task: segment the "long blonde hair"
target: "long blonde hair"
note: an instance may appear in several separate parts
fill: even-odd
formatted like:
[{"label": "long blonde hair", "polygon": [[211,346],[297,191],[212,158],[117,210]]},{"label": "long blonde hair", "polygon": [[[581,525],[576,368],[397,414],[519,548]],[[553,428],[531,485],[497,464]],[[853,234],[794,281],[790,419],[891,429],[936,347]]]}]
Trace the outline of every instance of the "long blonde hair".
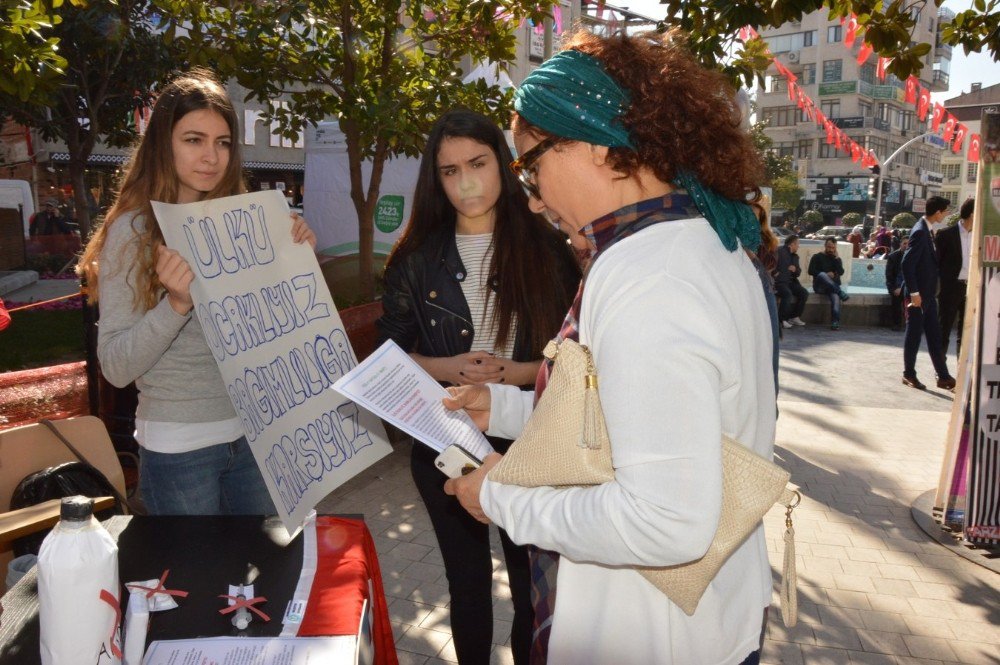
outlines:
[{"label": "long blonde hair", "polygon": [[157,97],[146,132],[134,150],[123,175],[117,199],[101,225],[92,234],[77,266],[77,273],[85,283],[89,301],[94,304],[98,301],[99,260],[110,226],[128,213],[136,212],[144,217],[144,227],[132,229],[137,236],[136,255],[132,260],[123,259],[122,264],[136,275],[133,285],[134,307],[145,310],[153,309],[162,297],[163,290],[155,271],[156,250],[164,242],[162,233],[153,215],[150,201],[177,202],[179,187],[172,148],[173,127],[183,117],[192,111],[208,109],[216,112],[226,121],[232,138],[227,168],[218,186],[206,195],[207,199],[238,194],[245,191],[242,175],[242,162],[238,139],[239,129],[237,116],[225,90],[209,70],[195,69],[175,79]]}]

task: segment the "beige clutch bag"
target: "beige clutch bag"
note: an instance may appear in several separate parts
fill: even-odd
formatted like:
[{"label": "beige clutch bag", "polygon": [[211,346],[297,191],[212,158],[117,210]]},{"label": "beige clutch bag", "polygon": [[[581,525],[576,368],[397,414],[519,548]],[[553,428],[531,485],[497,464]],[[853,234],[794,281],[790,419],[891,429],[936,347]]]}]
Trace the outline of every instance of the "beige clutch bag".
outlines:
[{"label": "beige clutch bag", "polygon": [[[596,371],[588,348],[570,340],[564,340],[557,345],[553,340],[544,350],[544,355],[554,362],[549,382],[521,435],[487,477],[492,481],[528,487],[547,486],[574,486],[602,484],[614,478],[609,437],[598,397]],[[638,567],[638,571],[690,616],[694,613],[705,589],[731,554],[759,525],[764,514],[779,500],[786,508],[785,552],[781,594],[782,612],[786,626],[794,626],[797,620],[797,604],[794,556],[794,533],[791,522],[791,511],[799,502],[799,493],[787,488],[789,473],[728,437],[723,436],[723,494],[721,515],[715,536],[706,554],[697,561],[670,567]]]}]

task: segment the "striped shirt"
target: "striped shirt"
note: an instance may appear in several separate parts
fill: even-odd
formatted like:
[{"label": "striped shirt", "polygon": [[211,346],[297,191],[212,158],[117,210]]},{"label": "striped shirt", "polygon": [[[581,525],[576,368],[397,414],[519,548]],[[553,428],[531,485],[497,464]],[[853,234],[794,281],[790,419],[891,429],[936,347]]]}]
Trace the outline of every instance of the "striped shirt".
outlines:
[{"label": "striped shirt", "polygon": [[466,278],[460,284],[470,310],[472,322],[475,328],[471,351],[488,351],[504,358],[511,358],[513,353],[514,339],[513,329],[504,349],[495,348],[497,330],[492,320],[496,299],[489,283],[489,270],[493,254],[492,233],[483,234],[456,234],[457,247],[466,272]]}]

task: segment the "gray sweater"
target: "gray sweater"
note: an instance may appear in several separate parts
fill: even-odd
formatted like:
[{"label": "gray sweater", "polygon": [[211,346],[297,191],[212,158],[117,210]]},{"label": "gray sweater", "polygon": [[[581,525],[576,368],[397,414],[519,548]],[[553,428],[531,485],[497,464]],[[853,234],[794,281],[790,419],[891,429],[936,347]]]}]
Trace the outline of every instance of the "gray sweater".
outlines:
[{"label": "gray sweater", "polygon": [[123,387],[135,380],[139,393],[137,418],[150,421],[195,423],[227,420],[236,415],[214,357],[207,345],[199,321],[190,315],[182,316],[174,311],[165,297],[150,311],[142,311],[134,306],[135,275],[131,273],[139,251],[138,238],[133,229],[142,229],[145,222],[141,215],[130,213],[117,218],[109,227],[105,244],[100,255],[98,356],[104,376],[115,386]]}]

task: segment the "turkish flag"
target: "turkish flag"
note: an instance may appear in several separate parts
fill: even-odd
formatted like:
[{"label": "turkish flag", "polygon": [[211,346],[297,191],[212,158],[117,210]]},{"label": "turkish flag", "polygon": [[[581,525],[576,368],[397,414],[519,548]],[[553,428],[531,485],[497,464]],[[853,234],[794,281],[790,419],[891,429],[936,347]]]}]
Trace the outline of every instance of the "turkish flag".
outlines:
[{"label": "turkish flag", "polygon": [[832,122],[827,119],[824,123],[824,128],[826,132],[826,144],[834,144],[835,128]]},{"label": "turkish flag", "polygon": [[864,64],[867,60],[869,56],[873,53],[873,48],[865,42],[859,50],[857,58],[857,63],[860,65]]},{"label": "turkish flag", "polygon": [[968,131],[968,127],[962,123],[958,123],[953,140],[952,149],[953,153],[961,153],[963,146],[965,137]]},{"label": "turkish flag", "polygon": [[944,128],[944,133],[942,137],[946,143],[952,140],[957,124],[957,119],[949,113]]},{"label": "turkish flag", "polygon": [[845,46],[852,47],[856,38],[858,26],[858,21],[856,15],[852,14],[846,22],[846,27],[844,41]]},{"label": "turkish flag", "polygon": [[944,117],[946,110],[940,103],[934,103],[932,114],[932,131],[936,133],[939,129],[941,123]]},{"label": "turkish flag", "polygon": [[788,84],[788,96],[790,101],[795,101],[797,96],[796,91],[797,93],[797,86],[794,80],[789,79]]},{"label": "turkish flag", "polygon": [[817,124],[825,129],[827,121],[827,119],[824,114],[819,110],[815,110],[815,120]]},{"label": "turkish flag", "polygon": [[890,58],[879,56],[877,63],[877,69],[876,73],[878,80],[883,81],[885,80],[887,67],[890,61]]},{"label": "turkish flag", "polygon": [[906,92],[905,97],[905,101],[908,103],[917,103],[917,90],[919,86],[918,80],[915,76],[911,76],[906,80],[905,87]]},{"label": "turkish flag", "polygon": [[789,78],[791,73],[789,71],[780,60],[775,59],[773,62],[775,67],[782,76]]},{"label": "turkish flag", "polygon": [[980,158],[980,153],[981,139],[980,135],[975,133],[970,135],[970,143],[967,156],[968,161],[978,163]]},{"label": "turkish flag", "polygon": [[917,118],[922,122],[926,120],[931,100],[930,96],[930,92],[927,88],[919,87],[919,96],[917,104]]},{"label": "turkish flag", "polygon": [[857,163],[861,158],[862,154],[862,150],[860,146],[852,140],[850,145],[852,161]]}]

